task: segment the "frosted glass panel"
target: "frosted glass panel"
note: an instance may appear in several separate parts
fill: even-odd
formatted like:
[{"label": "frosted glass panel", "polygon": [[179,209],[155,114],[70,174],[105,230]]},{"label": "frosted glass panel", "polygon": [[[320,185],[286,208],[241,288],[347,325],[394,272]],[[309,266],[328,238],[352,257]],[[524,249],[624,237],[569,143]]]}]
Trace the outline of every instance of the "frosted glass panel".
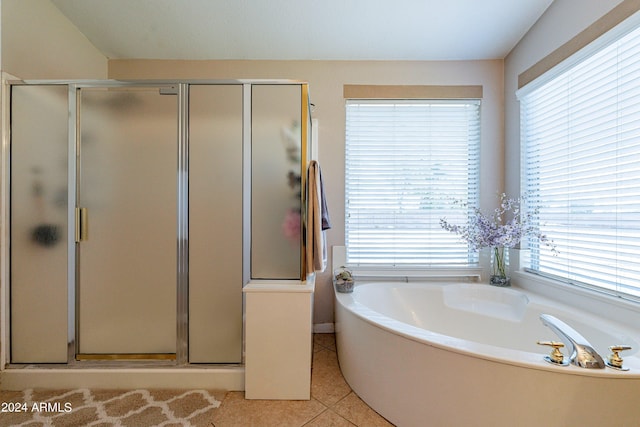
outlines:
[{"label": "frosted glass panel", "polygon": [[189,190],[189,362],[194,363],[240,363],[242,359],[242,129],[242,85],[217,86],[193,85],[190,87],[189,124],[190,165]]},{"label": "frosted glass panel", "polygon": [[297,85],[253,85],[252,92],[252,185],[251,200],[252,204],[251,277],[257,279],[300,279],[300,167],[301,145],[301,87]]},{"label": "frosted glass panel", "polygon": [[177,100],[175,95],[160,95],[158,88],[96,89],[92,88],[81,91],[81,133],[79,194],[78,205],[88,210],[88,239],[79,244],[79,352],[83,354],[176,353],[176,268]]},{"label": "frosted glass panel", "polygon": [[66,86],[13,86],[11,94],[11,256],[11,362],[16,363],[63,363],[67,361],[67,217],[68,92]]}]

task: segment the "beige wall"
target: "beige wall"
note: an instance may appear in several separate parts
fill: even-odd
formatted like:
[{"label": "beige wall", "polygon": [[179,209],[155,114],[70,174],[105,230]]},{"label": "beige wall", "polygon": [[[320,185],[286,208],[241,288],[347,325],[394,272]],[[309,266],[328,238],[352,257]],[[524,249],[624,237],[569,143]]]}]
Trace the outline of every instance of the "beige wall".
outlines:
[{"label": "beige wall", "polygon": [[[503,60],[446,62],[322,61],[169,61],[147,60],[109,60],[109,78],[118,79],[296,79],[308,81],[310,86],[311,102],[315,104],[313,117],[318,119],[319,157],[328,198],[328,205],[333,227],[327,234],[329,246],[344,244],[344,149],[345,119],[343,85],[348,84],[413,85],[483,85],[484,97],[482,105],[482,193],[490,203],[493,195],[502,189],[503,151]],[[331,285],[331,275],[328,268],[319,278],[316,288],[314,324],[333,323],[333,291]]]},{"label": "beige wall", "polygon": [[107,75],[107,60],[65,16],[48,0],[1,0],[0,27],[1,55],[0,70],[23,79],[104,79]]},{"label": "beige wall", "polygon": [[[520,182],[520,134],[519,106],[515,93],[518,87],[518,75],[522,73],[558,49],[563,50],[579,43],[580,35],[586,30],[613,9],[620,5],[621,9],[640,10],[640,1],[634,0],[555,0],[543,15],[505,59],[505,142],[506,160],[505,164],[506,190],[509,194],[518,194]],[[607,23],[600,21],[590,29],[589,33],[598,32],[599,28]]]}]

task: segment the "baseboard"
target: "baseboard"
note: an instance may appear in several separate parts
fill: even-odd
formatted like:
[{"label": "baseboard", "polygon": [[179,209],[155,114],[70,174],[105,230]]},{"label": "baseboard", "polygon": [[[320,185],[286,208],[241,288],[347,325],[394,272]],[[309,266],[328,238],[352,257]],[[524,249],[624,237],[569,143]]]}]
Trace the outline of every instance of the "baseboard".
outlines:
[{"label": "baseboard", "polygon": [[334,333],[335,331],[334,323],[321,323],[317,324],[313,324],[313,332],[316,333]]}]

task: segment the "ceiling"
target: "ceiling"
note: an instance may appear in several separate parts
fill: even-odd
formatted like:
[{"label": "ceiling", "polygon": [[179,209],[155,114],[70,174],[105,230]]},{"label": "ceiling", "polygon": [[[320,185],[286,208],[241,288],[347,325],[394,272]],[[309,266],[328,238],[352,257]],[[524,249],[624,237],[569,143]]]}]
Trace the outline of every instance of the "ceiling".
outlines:
[{"label": "ceiling", "polygon": [[463,60],[504,58],[554,0],[50,0],[107,58],[179,59],[367,60]]}]

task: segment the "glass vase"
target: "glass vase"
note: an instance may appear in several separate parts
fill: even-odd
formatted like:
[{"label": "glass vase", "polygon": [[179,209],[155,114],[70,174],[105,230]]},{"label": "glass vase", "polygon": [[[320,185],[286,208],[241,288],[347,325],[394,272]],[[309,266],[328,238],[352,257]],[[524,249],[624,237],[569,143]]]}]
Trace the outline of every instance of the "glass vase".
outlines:
[{"label": "glass vase", "polygon": [[495,286],[506,287],[510,287],[510,278],[507,274],[508,269],[506,253],[504,247],[493,247],[491,251],[491,271],[490,284]]}]

